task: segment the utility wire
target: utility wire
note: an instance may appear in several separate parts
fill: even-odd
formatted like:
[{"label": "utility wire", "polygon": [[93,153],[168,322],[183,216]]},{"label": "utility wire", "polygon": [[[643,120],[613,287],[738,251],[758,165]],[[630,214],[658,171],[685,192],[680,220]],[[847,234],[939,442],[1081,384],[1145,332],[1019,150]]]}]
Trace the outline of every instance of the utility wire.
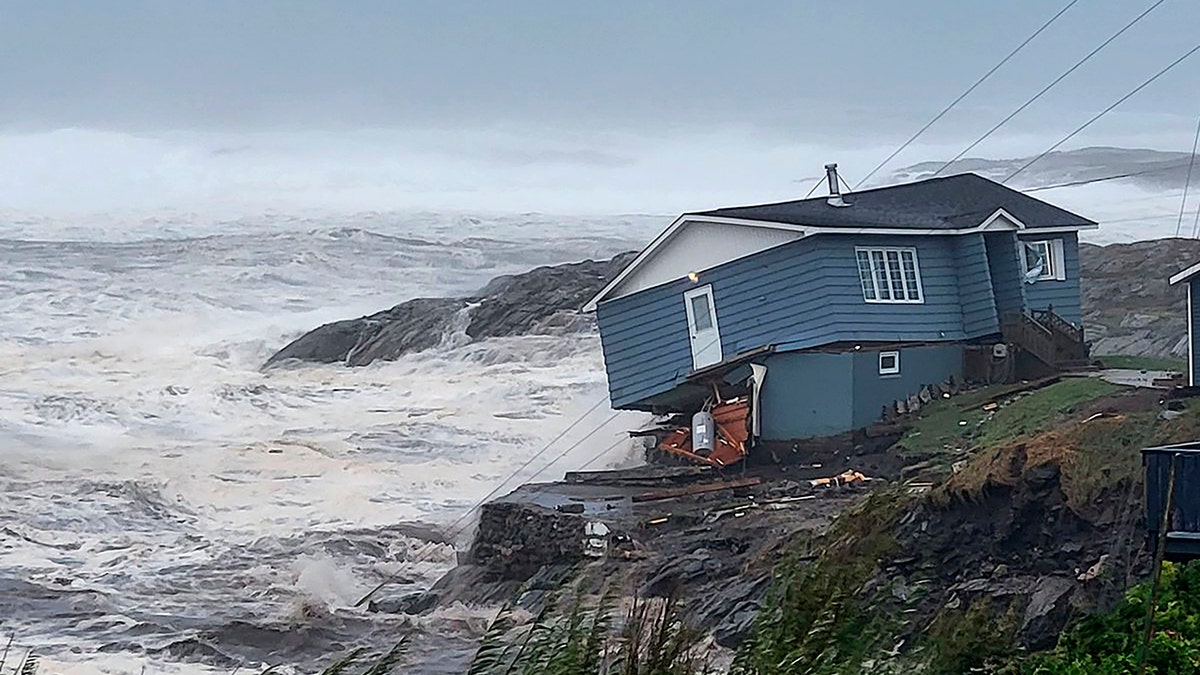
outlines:
[{"label": "utility wire", "polygon": [[[447,539],[452,540],[465,530],[465,521],[514,478],[546,452],[559,440],[577,426],[602,404],[607,401],[608,397],[603,397],[561,431],[537,452],[499,483],[488,493],[446,527]],[[531,478],[540,474],[572,450],[596,433],[619,414],[615,412],[597,426],[570,446],[556,458],[536,472]],[[355,607],[361,606],[383,588],[399,576],[400,571],[390,575],[355,603]],[[410,564],[422,562],[423,558],[419,557]]]},{"label": "utility wire", "polygon": [[1192,237],[1193,239],[1197,238],[1197,233],[1200,232],[1200,207],[1198,207],[1196,215],[1194,221],[1192,231]]},{"label": "utility wire", "polygon": [[[447,537],[451,542],[466,529],[468,518],[494,496],[510,481],[574,428],[602,404],[607,401],[609,397],[602,397],[524,463],[447,527]],[[530,481],[540,475],[584,442],[593,436],[618,416],[619,412],[615,411],[602,422],[569,446],[553,459],[529,477]],[[354,607],[359,607],[371,599],[375,594],[400,576],[401,570],[389,575],[356,602]],[[582,466],[587,467],[628,439],[623,438],[602,450]],[[428,556],[420,555],[409,562],[410,566],[425,561]],[[719,335],[706,344],[704,350],[712,346],[720,340]]]},{"label": "utility wire", "polygon": [[1199,43],[1167,66],[1123,96],[1079,127],[1019,168],[1000,182],[1005,184],[1014,177],[1021,173],[1091,125],[1095,122],[1171,70],[1198,51],[1200,51]]},{"label": "utility wire", "polygon": [[915,141],[936,123],[989,78],[1080,0],[1072,0],[1060,10],[976,81],[876,166],[854,186],[856,189],[868,180]]},{"label": "utility wire", "polygon": [[1179,237],[1181,230],[1187,202],[1187,198],[1197,151],[1197,144],[1200,143],[1200,118],[1198,118],[1197,127],[1187,171],[1177,224],[1175,236]]},{"label": "utility wire", "polygon": [[1026,193],[1069,187],[1086,185],[1094,183],[1103,182],[1139,176],[1182,168],[1186,164],[1178,163],[1180,164],[1157,167],[1156,168],[1101,177],[1074,181],[1045,186],[1041,186],[1020,190]]},{"label": "utility wire", "polygon": [[969,145],[935,172],[933,176],[938,175],[981,143],[1057,85],[1149,14],[1165,2],[1165,0],[1157,0],[1156,2],[1095,48],[1066,71],[1060,75]]}]

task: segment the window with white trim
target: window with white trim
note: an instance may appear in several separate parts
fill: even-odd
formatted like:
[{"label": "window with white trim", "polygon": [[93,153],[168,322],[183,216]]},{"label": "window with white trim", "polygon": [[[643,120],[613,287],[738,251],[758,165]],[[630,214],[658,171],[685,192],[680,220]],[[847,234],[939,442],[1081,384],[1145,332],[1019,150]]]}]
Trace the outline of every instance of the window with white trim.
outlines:
[{"label": "window with white trim", "polygon": [[1065,279],[1062,255],[1062,240],[1041,240],[1039,241],[1024,241],[1021,248],[1024,270],[1025,282],[1030,283],[1043,280],[1061,280]]},{"label": "window with white trim", "polygon": [[870,303],[923,303],[923,296],[916,248],[879,247],[875,248],[860,247],[855,249],[864,300]]},{"label": "window with white trim", "polygon": [[900,353],[897,351],[885,351],[879,353],[879,375],[894,375],[900,373]]}]

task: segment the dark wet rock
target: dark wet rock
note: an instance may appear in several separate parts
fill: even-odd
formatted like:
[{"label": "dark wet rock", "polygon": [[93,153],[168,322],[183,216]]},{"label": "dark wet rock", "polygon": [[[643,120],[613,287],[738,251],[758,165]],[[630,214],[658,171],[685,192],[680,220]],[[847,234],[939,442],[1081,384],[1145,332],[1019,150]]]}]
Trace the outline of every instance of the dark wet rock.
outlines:
[{"label": "dark wet rock", "polygon": [[190,637],[169,643],[164,646],[145,650],[151,655],[164,656],[179,660],[198,661],[225,668],[231,668],[239,666],[241,661],[224,653],[208,642],[197,637]]},{"label": "dark wet rock", "polygon": [[749,636],[754,620],[762,608],[765,597],[772,580],[770,574],[763,574],[742,576],[720,585],[710,598],[709,602],[698,610],[707,625],[714,625],[713,635],[719,645],[733,649]]},{"label": "dark wet rock", "polygon": [[438,593],[430,591],[431,592],[415,592],[396,597],[386,597],[371,601],[368,606],[368,611],[380,613],[415,615],[427,612],[437,606],[440,600]]},{"label": "dark wet rock", "polygon": [[1070,599],[1075,589],[1075,582],[1070,578],[1051,576],[1039,579],[1029,598],[1020,632],[1022,642],[1029,650],[1038,650],[1050,648],[1056,643],[1059,632],[1066,623],[1071,611]]},{"label": "dark wet rock", "polygon": [[633,253],[626,253],[605,261],[587,261],[539,268],[520,274],[498,277],[473,296],[458,298],[417,298],[368,316],[326,324],[300,337],[269,358],[267,366],[289,361],[332,363],[360,366],[379,360],[393,360],[405,354],[429,349],[451,340],[481,340],[486,338],[533,334],[564,334],[584,332],[595,329],[591,317],[579,314],[578,309],[633,259]]}]

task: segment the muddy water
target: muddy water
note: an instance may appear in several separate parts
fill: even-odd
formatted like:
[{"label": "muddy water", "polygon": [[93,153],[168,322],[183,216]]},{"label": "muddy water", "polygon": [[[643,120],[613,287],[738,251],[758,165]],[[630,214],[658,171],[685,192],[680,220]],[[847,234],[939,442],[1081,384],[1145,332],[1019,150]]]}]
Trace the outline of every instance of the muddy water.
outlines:
[{"label": "muddy water", "polygon": [[[548,263],[609,255],[633,247],[661,224],[655,219],[464,218],[370,214],[346,218],[280,217],[213,223],[166,218],[137,220],[127,227],[81,228],[51,220],[0,224],[0,633],[14,633],[17,648],[34,647],[54,673],[218,672],[279,662],[315,668],[327,654],[361,644],[385,645],[408,630],[416,633],[413,673],[458,673],[489,615],[487,608],[449,607],[419,618],[368,613],[351,606],[384,575],[397,575],[389,594],[420,591],[453,564],[455,552],[442,530],[574,418],[604,396],[603,375],[596,337],[547,335],[470,343],[451,333],[438,349],[361,369],[320,366],[260,373],[262,360],[293,336],[324,321],[367,313],[415,296],[466,293],[494,276]],[[548,477],[589,461],[621,435],[628,420],[618,420],[545,472]],[[566,442],[582,435],[607,416],[603,405]],[[539,461],[513,483],[544,467]],[[619,451],[600,464],[626,459]]]}]

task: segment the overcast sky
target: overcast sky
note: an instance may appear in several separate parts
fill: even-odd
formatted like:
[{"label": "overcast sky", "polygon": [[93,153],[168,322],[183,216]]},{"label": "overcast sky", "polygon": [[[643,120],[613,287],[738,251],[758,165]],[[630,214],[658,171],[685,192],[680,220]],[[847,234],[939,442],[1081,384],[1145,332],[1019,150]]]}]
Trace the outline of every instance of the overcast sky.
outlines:
[{"label": "overcast sky", "polygon": [[[412,157],[457,144],[453,153],[485,154],[505,167],[576,162],[595,167],[641,166],[642,172],[610,173],[614,191],[622,179],[652,189],[645,176],[673,174],[680,184],[731,186],[734,172],[761,171],[746,184],[777,176],[775,190],[784,190],[831,158],[850,162],[849,174],[862,174],[1063,6],[1068,0],[765,0],[754,2],[691,0],[516,0],[477,2],[392,0],[262,1],[0,0],[0,154],[6,136],[34,167],[0,170],[0,196],[42,188],[48,198],[74,186],[20,178],[41,172],[58,182],[64,165],[87,144],[91,158],[128,154],[131,167],[151,156],[178,159],[168,151],[95,136],[45,136],[60,129],[123,133],[175,144],[172,134],[226,135],[204,147],[213,157],[252,148],[274,153],[309,152],[323,142],[338,156],[380,144],[375,134],[387,134]],[[975,156],[1009,156],[1037,152],[1199,42],[1200,1],[1168,1],[976,151]],[[1082,0],[896,162],[893,167],[951,155],[1143,10],[1154,0]],[[1196,55],[1066,147],[1105,144],[1188,150],[1200,107],[1200,55]],[[334,133],[297,145],[263,139],[262,133]],[[252,143],[228,139],[258,134]]]},{"label": "overcast sky", "polygon": [[[983,2],[957,0],[761,1],[757,2],[526,0],[491,2],[345,0],[71,1],[1,1],[0,6],[0,103],[5,124],[26,128],[76,126],[126,129],[407,127],[413,125],[551,125],[569,128],[751,125],[769,129],[874,133],[923,121],[1055,12],[1067,0],[1014,0]],[[1037,107],[1028,119],[1045,121],[1054,110],[1090,111],[1106,104],[1196,43],[1200,2],[1169,0]],[[1152,2],[1148,0],[1082,0],[969,102],[972,108],[1009,108],[1057,74]],[[1127,105],[1127,109],[1190,115],[1197,113],[1200,58]]]}]

